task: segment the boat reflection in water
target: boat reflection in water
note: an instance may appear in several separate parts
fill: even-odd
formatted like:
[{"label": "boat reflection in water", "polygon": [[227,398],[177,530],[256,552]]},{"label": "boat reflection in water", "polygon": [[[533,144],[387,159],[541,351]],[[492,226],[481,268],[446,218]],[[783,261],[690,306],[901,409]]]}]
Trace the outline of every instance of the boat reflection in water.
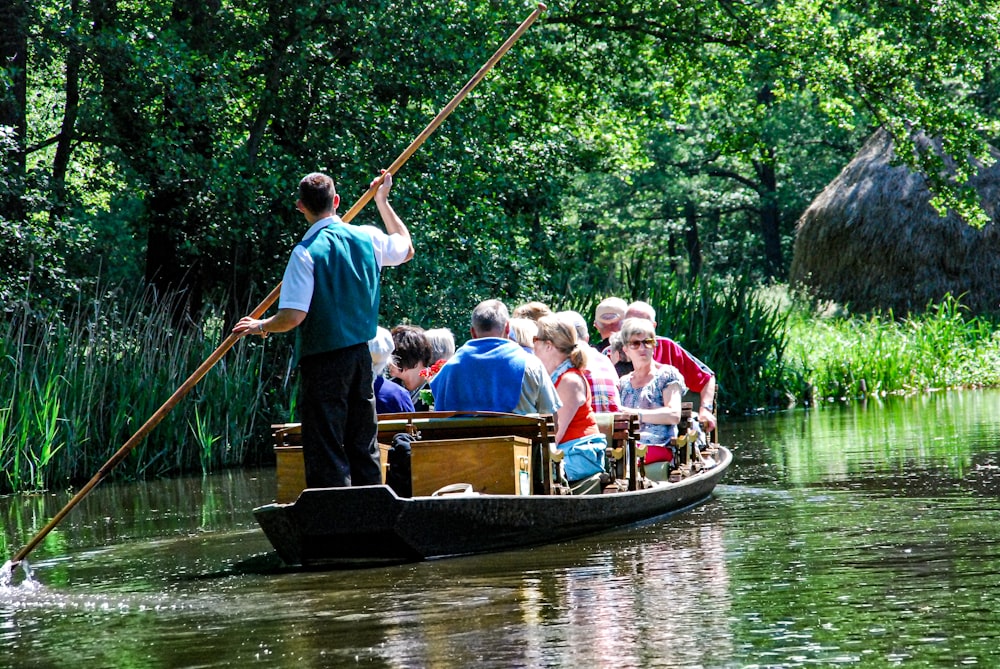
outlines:
[{"label": "boat reflection in water", "polygon": [[400,588],[409,590],[413,582],[434,575],[421,597],[390,595],[385,608],[363,624],[384,629],[386,634],[371,656],[390,666],[610,666],[629,667],[662,666],[713,666],[714,659],[727,656],[733,643],[726,622],[729,598],[722,527],[705,523],[703,510],[717,503],[711,502],[681,521],[656,522],[626,531],[608,533],[562,545],[393,568],[402,576]]}]

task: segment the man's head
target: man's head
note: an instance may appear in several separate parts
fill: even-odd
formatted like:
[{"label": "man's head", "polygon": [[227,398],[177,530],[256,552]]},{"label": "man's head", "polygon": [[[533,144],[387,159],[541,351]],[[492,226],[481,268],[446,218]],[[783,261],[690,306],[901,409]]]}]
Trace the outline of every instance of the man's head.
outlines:
[{"label": "man's head", "polygon": [[609,297],[599,303],[595,311],[595,316],[594,325],[600,334],[602,339],[606,339],[613,333],[618,331],[624,318],[627,305],[623,299],[615,297]]},{"label": "man's head", "polygon": [[471,334],[472,338],[495,337],[507,338],[508,330],[509,313],[507,308],[501,301],[493,299],[484,301],[478,304],[472,313],[471,326]]},{"label": "man's head", "polygon": [[641,318],[650,321],[656,326],[656,318],[655,309],[649,303],[641,301],[635,301],[628,305],[625,311],[625,318]]},{"label": "man's head", "polygon": [[336,192],[334,182],[329,176],[319,172],[306,175],[299,183],[299,197],[297,206],[303,214],[310,215],[317,219],[335,213],[340,201],[339,196]]},{"label": "man's head", "polygon": [[577,333],[577,338],[585,343],[589,343],[589,331],[584,318],[579,312],[569,310],[557,312],[556,316],[572,325]]}]

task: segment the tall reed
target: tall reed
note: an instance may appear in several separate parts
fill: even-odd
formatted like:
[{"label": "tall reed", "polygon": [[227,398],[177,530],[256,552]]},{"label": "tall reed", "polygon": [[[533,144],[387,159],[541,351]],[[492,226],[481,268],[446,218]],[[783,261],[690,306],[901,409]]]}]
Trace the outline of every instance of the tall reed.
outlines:
[{"label": "tall reed", "polygon": [[[79,299],[63,313],[41,316],[25,309],[13,313],[0,330],[0,463],[3,467],[0,492],[51,487],[89,478],[151,416],[224,339],[223,323],[207,314],[179,329],[172,324],[175,302],[148,294],[129,294],[117,288]],[[118,467],[114,475],[132,478],[195,471],[207,472],[259,458],[268,445],[267,426],[288,407],[287,388],[272,386],[261,370],[277,368],[288,355],[287,343],[278,337],[264,344],[258,340],[239,342],[164,419]]]},{"label": "tall reed", "polygon": [[942,388],[1000,386],[1000,334],[991,318],[970,316],[956,297],[949,296],[922,314],[898,319],[890,312],[866,316],[819,318],[804,309],[797,309],[791,320],[789,350],[795,365],[813,386],[816,397],[826,399],[848,399],[874,395],[915,393]]},{"label": "tall reed", "polygon": [[786,403],[790,380],[785,363],[785,349],[787,345],[787,313],[761,296],[748,281],[742,280],[712,282],[697,280],[688,285],[677,276],[651,284],[649,302],[657,311],[657,333],[674,339],[711,368],[717,375],[719,406],[728,412],[742,413],[781,406]]}]

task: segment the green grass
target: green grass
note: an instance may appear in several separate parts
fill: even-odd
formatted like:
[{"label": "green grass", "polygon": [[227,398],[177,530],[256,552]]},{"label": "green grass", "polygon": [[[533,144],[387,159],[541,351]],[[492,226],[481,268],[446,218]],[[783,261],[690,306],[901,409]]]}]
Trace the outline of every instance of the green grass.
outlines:
[{"label": "green grass", "polygon": [[816,399],[849,399],[888,394],[911,394],[946,388],[1000,387],[1000,335],[992,318],[969,316],[957,299],[949,297],[922,314],[899,319],[890,313],[863,316],[822,318],[801,307],[793,309],[790,319],[788,352],[793,366],[806,381]]}]

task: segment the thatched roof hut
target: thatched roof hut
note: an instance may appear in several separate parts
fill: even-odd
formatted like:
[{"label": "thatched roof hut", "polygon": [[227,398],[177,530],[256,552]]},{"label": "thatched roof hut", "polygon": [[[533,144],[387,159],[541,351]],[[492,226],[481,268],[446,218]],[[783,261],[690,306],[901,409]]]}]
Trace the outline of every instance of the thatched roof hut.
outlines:
[{"label": "thatched roof hut", "polygon": [[[976,313],[1000,310],[1000,161],[980,170],[972,181],[993,224],[980,230],[966,224],[953,212],[942,218],[929,204],[931,197],[924,177],[902,165],[893,166],[893,143],[887,132],[879,130],[870,138],[856,156],[810,205],[798,222],[791,271],[791,283],[807,286],[815,296],[849,305],[854,312],[892,309],[897,316],[919,311],[949,293],[956,297],[963,295],[962,303]],[[991,149],[997,159],[1000,153]]]}]

